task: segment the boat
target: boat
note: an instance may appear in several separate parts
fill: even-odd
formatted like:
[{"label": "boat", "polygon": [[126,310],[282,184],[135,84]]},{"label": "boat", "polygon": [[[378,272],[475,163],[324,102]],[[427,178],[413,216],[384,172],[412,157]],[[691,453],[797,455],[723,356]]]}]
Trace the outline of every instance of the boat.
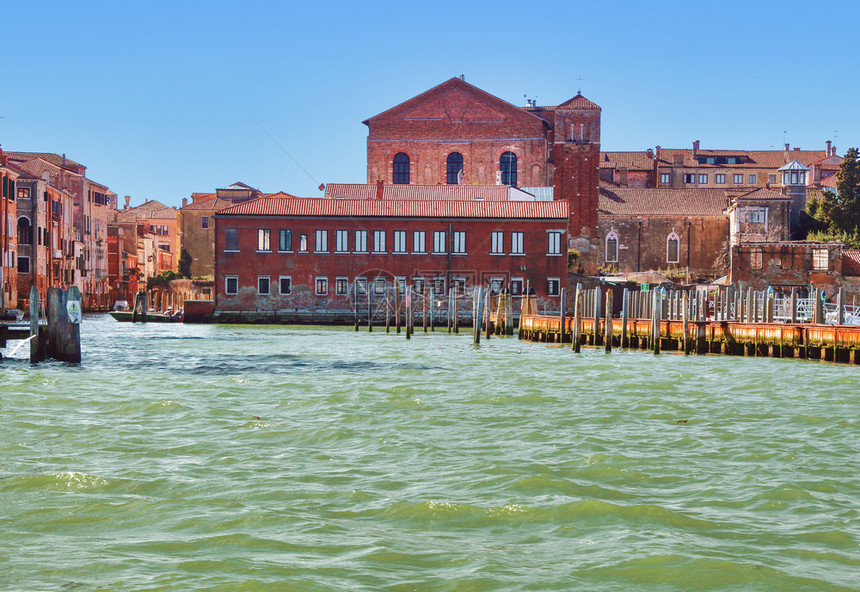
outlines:
[{"label": "boat", "polygon": [[[182,315],[169,315],[162,313],[148,312],[146,316],[146,322],[165,323],[175,323],[182,322]],[[133,311],[113,311],[109,313],[115,320],[122,322],[132,322],[133,318]],[[138,322],[142,322],[142,318],[140,314],[138,314]]]}]

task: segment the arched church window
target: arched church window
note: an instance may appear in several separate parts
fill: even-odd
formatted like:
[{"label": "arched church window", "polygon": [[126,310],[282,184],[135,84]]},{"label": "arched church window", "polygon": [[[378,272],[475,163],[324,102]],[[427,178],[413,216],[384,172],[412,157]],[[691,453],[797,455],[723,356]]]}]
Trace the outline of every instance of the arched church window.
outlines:
[{"label": "arched church window", "polygon": [[667,257],[666,259],[667,263],[679,263],[679,250],[680,238],[673,230],[667,238]]},{"label": "arched church window", "polygon": [[513,152],[507,151],[500,157],[501,183],[506,185],[513,186],[517,186],[517,157]]},{"label": "arched church window", "polygon": [[402,152],[398,152],[394,157],[393,162],[393,175],[392,182],[395,184],[410,184],[410,160],[408,155]]},{"label": "arched church window", "polygon": [[606,237],[605,254],[605,263],[618,263],[618,236],[613,229]]},{"label": "arched church window", "polygon": [[446,184],[459,184],[460,180],[460,175],[463,170],[464,158],[459,152],[452,152],[447,156],[446,179]]}]

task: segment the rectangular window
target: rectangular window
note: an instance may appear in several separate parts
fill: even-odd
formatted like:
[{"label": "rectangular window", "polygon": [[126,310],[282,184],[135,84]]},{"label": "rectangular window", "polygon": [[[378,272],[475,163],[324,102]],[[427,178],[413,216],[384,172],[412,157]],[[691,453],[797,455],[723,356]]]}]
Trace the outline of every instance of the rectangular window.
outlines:
[{"label": "rectangular window", "polygon": [[394,277],[394,285],[396,288],[398,293],[403,294],[406,288],[406,279],[403,275]]},{"label": "rectangular window", "polygon": [[374,281],[374,294],[381,295],[385,293],[386,282],[383,277],[377,277]]},{"label": "rectangular window", "polygon": [[447,252],[447,243],[446,239],[448,234],[444,231],[434,231],[433,236],[433,254],[440,254]]},{"label": "rectangular window", "polygon": [[510,285],[511,294],[514,296],[520,296],[523,294],[524,284],[524,280],[521,278],[511,278]]},{"label": "rectangular window", "polygon": [[662,184],[667,185],[671,183],[671,177],[670,173],[660,173],[660,184]]},{"label": "rectangular window", "polygon": [[504,254],[504,233],[500,231],[492,231],[491,234],[491,250],[490,254],[495,254],[499,255]]},{"label": "rectangular window", "polygon": [[749,184],[754,185],[757,183],[757,175],[755,174],[750,174],[749,177]]},{"label": "rectangular window", "polygon": [[292,284],[291,280],[291,276],[279,276],[279,293],[282,295],[287,295],[291,294]]},{"label": "rectangular window", "polygon": [[815,248],[812,253],[813,259],[813,271],[829,271],[829,251],[825,248]]},{"label": "rectangular window", "polygon": [[327,230],[315,230],[315,252],[327,253],[328,249],[327,242],[328,234]]},{"label": "rectangular window", "polygon": [[560,278],[547,278],[547,288],[548,296],[560,296]]},{"label": "rectangular window", "polygon": [[[446,294],[446,286],[445,277],[437,277],[432,278],[432,283],[434,294]],[[462,290],[458,292],[462,295],[463,291]]]},{"label": "rectangular window", "polygon": [[423,277],[417,276],[412,279],[413,283],[413,287],[414,291],[420,294],[423,294],[425,287],[425,278]]},{"label": "rectangular window", "polygon": [[292,252],[292,231],[289,229],[279,229],[279,251],[284,252]]},{"label": "rectangular window", "polygon": [[750,256],[750,268],[758,270],[762,269],[763,256],[762,247],[751,247]]},{"label": "rectangular window", "polygon": [[238,276],[225,276],[225,294],[234,295],[238,293]]},{"label": "rectangular window", "polygon": [[356,253],[367,253],[367,230],[356,230],[354,234],[355,240],[354,248]]},{"label": "rectangular window", "polygon": [[258,229],[258,240],[257,251],[263,251],[265,252],[270,251],[270,229],[262,229]]},{"label": "rectangular window", "polygon": [[258,284],[257,289],[259,295],[269,295],[270,291],[270,278],[267,276],[258,276]]},{"label": "rectangular window", "polygon": [[605,261],[608,263],[618,263],[618,238],[613,234],[608,236],[606,240],[606,248]]},{"label": "rectangular window", "polygon": [[358,294],[367,294],[367,278],[361,277],[357,277],[359,278],[355,278],[355,288]]},{"label": "rectangular window", "polygon": [[452,234],[452,246],[454,254],[466,254],[466,231],[454,231]]},{"label": "rectangular window", "polygon": [[699,174],[698,177],[698,183],[701,184],[707,184],[708,182],[708,175],[706,174]]},{"label": "rectangular window", "polygon": [[327,277],[317,277],[315,281],[315,294],[319,296],[323,296],[327,295],[328,289],[328,281]]},{"label": "rectangular window", "polygon": [[348,238],[349,232],[346,230],[336,230],[336,241],[335,252],[340,253],[345,253],[349,251],[348,246]]},{"label": "rectangular window", "polygon": [[511,255],[524,255],[524,232],[511,232]]},{"label": "rectangular window", "polygon": [[400,230],[395,230],[393,234],[394,246],[394,253],[407,253],[406,235],[407,237],[406,231]]},{"label": "rectangular window", "polygon": [[17,190],[17,195],[19,199],[29,199],[30,197],[30,188],[24,187],[19,187]]},{"label": "rectangular window", "polygon": [[344,277],[337,277],[335,291],[336,295],[347,295],[348,293],[349,285],[348,278]]},{"label": "rectangular window", "polygon": [[490,278],[490,282],[489,286],[492,295],[498,295],[501,291],[502,287],[504,283],[504,278],[498,276]]},{"label": "rectangular window", "polygon": [[725,182],[725,174],[716,174],[715,177],[715,183],[718,184],[724,184]]},{"label": "rectangular window", "polygon": [[209,227],[209,217],[207,216],[202,216],[201,219],[201,228],[204,229],[208,229]]},{"label": "rectangular window", "polygon": [[238,229],[234,228],[226,228],[225,231],[225,251],[239,251],[238,240]]},{"label": "rectangular window", "polygon": [[[18,256],[18,273],[30,273],[30,257],[24,256]],[[19,199],[20,197],[20,189],[19,191]]]},{"label": "rectangular window", "polygon": [[561,255],[561,237],[562,233],[558,231],[548,231],[548,246],[547,255]]},{"label": "rectangular window", "polygon": [[413,253],[426,253],[426,235],[425,231],[413,231]]},{"label": "rectangular window", "polygon": [[695,184],[695,174],[691,174],[687,173],[688,174],[684,174],[684,183],[687,184]]},{"label": "rectangular window", "polygon": [[378,253],[386,253],[386,232],[382,230],[375,230],[373,234],[373,252]]},{"label": "rectangular window", "polygon": [[733,180],[734,184],[738,185],[742,185],[743,183],[743,174],[734,174],[733,176]]},{"label": "rectangular window", "polygon": [[769,175],[769,183],[774,184],[776,183],[777,176],[775,175]]},{"label": "rectangular window", "polygon": [[667,263],[679,263],[679,239],[673,236],[667,239]]}]

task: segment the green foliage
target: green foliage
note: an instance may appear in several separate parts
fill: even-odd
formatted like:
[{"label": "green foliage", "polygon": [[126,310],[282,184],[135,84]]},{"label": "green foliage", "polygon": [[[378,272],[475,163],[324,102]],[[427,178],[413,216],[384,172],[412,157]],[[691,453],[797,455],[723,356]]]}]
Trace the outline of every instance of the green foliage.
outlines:
[{"label": "green foliage", "polygon": [[178,278],[191,278],[191,274],[192,258],[189,252],[184,248],[181,251],[180,257],[178,263]]},{"label": "green foliage", "polygon": [[147,278],[147,290],[150,290],[156,287],[168,286],[171,281],[179,277],[173,270],[165,270],[158,276]]},{"label": "green foliage", "polygon": [[860,238],[860,151],[856,148],[850,148],[837,173],[837,194],[827,191],[818,199],[811,199],[801,216],[801,228],[805,233],[807,240],[841,241],[850,248],[859,248]]}]

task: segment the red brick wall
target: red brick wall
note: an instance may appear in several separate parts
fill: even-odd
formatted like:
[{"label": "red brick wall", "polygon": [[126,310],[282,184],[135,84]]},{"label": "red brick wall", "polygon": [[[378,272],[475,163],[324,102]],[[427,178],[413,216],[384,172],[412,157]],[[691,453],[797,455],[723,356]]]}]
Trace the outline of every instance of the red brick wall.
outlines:
[{"label": "red brick wall", "polygon": [[570,205],[570,236],[596,237],[598,222],[597,216],[598,204],[599,171],[598,167],[599,153],[599,144],[579,143],[566,143],[554,145],[555,181],[554,200],[567,200]]},{"label": "red brick wall", "polygon": [[[563,233],[561,256],[547,256],[548,230],[566,230],[566,220],[495,220],[339,219],[335,220],[263,217],[216,216],[216,309],[221,310],[274,310],[298,306],[350,306],[348,296],[335,296],[336,277],[347,277],[351,288],[355,277],[405,276],[411,285],[413,276],[434,277],[466,277],[468,287],[478,282],[485,284],[492,277],[527,279],[540,297],[547,297],[547,278],[559,278],[561,287],[566,286],[567,260]],[[413,254],[413,230],[426,231],[426,251],[433,251],[433,231],[449,231],[449,222],[453,231],[466,231],[466,255]],[[367,249],[373,250],[373,230],[386,230],[386,254],[339,254],[334,252],[336,245],[335,230],[348,230],[349,250],[354,250],[354,230],[367,230]],[[511,231],[524,232],[524,256],[491,255],[491,231],[504,231],[504,252],[511,253]],[[292,229],[293,253],[277,253],[280,228]],[[224,252],[225,228],[237,228],[240,253]],[[259,228],[270,228],[271,252],[257,253],[257,233]],[[328,253],[315,253],[315,232],[318,228],[328,230]],[[407,231],[407,254],[393,254],[395,230]],[[293,296],[283,297],[278,296],[278,279],[280,275],[292,276]],[[256,293],[258,276],[270,276],[272,296],[257,298]],[[329,292],[327,297],[315,297],[315,277],[328,277]],[[225,276],[238,276],[239,296],[225,295]],[[301,233],[308,236],[308,253],[298,253]]]}]

